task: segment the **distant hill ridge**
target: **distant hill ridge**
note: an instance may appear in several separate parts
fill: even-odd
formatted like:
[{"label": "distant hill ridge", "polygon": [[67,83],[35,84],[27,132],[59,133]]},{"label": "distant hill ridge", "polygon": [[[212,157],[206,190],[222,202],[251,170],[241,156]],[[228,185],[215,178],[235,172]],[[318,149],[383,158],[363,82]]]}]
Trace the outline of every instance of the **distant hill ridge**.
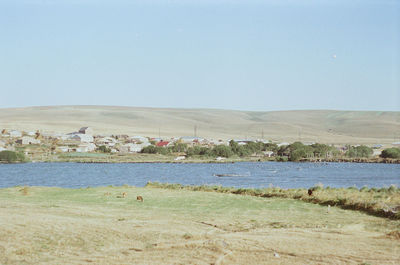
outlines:
[{"label": "distant hill ridge", "polygon": [[91,126],[96,134],[118,134],[141,135],[155,137],[166,137],[192,135],[196,132],[197,136],[216,139],[247,138],[257,139],[262,138],[277,141],[305,141],[331,143],[391,143],[400,140],[400,112],[378,111],[348,111],[326,110],[262,111],[249,111],[206,109],[184,109],[106,106],[46,106],[42,107],[8,108],[0,108],[0,128],[27,130],[38,130],[57,132],[69,132],[74,131],[84,126]]}]

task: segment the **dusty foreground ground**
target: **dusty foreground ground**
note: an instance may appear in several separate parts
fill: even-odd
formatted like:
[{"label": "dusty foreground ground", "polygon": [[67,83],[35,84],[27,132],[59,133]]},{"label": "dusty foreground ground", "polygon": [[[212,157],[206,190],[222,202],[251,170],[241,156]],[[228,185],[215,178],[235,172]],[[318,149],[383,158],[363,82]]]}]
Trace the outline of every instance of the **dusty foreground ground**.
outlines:
[{"label": "dusty foreground ground", "polygon": [[[17,188],[0,189],[0,264],[400,264],[400,241],[397,233],[400,228],[400,222],[371,216],[361,213],[332,207],[329,211],[327,207],[286,199],[269,199],[229,194],[167,190],[152,188],[113,187],[78,189],[70,189],[31,187]],[[144,203],[135,201],[138,194],[144,197]],[[127,193],[126,197],[121,196],[123,192]]]}]

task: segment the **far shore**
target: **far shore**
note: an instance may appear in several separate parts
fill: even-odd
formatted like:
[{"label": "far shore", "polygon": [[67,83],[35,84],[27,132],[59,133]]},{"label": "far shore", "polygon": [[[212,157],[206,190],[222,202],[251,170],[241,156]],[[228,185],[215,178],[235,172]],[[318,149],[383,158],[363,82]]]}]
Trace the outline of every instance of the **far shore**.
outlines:
[{"label": "far shore", "polygon": [[[96,157],[89,155],[82,154],[82,155],[74,157],[74,156],[69,157],[55,156],[44,157],[43,159],[31,159],[26,161],[26,163],[44,163],[61,162],[84,163],[175,163],[179,164],[186,163],[191,163],[195,164],[200,163],[225,163],[248,162],[279,162],[283,163],[288,162],[313,163],[377,163],[400,164],[400,159],[395,159],[375,157],[371,158],[314,158],[302,159],[298,161],[281,161],[273,157],[256,157],[234,158],[224,158],[220,160],[216,160],[215,158],[189,158],[176,161],[175,157],[176,156],[143,154],[133,155],[127,155],[123,156],[119,155],[111,155]],[[4,161],[0,161],[0,164],[8,164]]]}]

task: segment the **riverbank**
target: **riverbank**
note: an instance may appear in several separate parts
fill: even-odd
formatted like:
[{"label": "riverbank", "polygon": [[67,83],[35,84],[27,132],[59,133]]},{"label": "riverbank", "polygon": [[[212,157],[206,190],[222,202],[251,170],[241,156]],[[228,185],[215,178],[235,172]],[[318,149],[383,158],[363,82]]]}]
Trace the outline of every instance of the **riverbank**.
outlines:
[{"label": "riverbank", "polygon": [[219,186],[186,186],[179,184],[173,184],[153,182],[149,182],[145,187],[151,187],[176,190],[182,190],[199,191],[246,195],[267,198],[274,198],[272,197],[295,199],[307,202],[328,206],[336,206],[341,208],[361,211],[372,215],[396,219],[400,219],[400,188],[393,186],[386,188],[368,188],[366,187],[359,189],[353,187],[345,188],[324,188],[320,186],[316,186],[309,189],[282,189],[278,187],[274,187],[262,189],[240,188],[225,187]]},{"label": "riverbank", "polygon": [[[355,211],[344,210],[337,207],[328,207],[285,198],[267,198],[181,189],[177,190],[152,187],[140,188],[124,186],[77,189],[34,187],[19,187],[0,189],[0,264],[7,264],[150,264],[300,264],[335,264],[339,263],[362,264],[394,264],[400,259],[399,242],[400,221],[376,217]],[[143,203],[136,200],[138,194],[144,198]]]},{"label": "riverbank", "polygon": [[[246,162],[264,162],[268,161],[285,162],[289,161],[280,157],[251,156],[245,157],[239,157],[219,158],[204,156],[194,156],[186,157],[183,159],[177,155],[171,154],[167,155],[138,153],[134,154],[116,154],[94,153],[72,153],[54,154],[47,153],[43,154],[30,154],[26,156],[30,162],[66,162],[89,163],[223,163]],[[371,158],[356,158],[338,157],[336,158],[312,158],[302,159],[297,162],[329,162],[352,163],[381,163],[400,164],[400,159],[395,159],[375,157]]]}]

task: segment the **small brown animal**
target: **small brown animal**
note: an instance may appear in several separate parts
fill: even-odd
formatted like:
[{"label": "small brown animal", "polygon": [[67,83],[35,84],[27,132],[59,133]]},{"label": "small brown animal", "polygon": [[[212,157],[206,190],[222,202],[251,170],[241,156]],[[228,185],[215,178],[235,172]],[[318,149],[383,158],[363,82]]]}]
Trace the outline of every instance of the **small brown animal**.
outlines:
[{"label": "small brown animal", "polygon": [[308,195],[311,196],[312,196],[313,192],[311,189],[308,189]]},{"label": "small brown animal", "polygon": [[143,197],[141,196],[137,196],[137,201],[143,202]]},{"label": "small brown animal", "polygon": [[127,193],[125,192],[124,193],[123,191],[122,196],[124,199],[127,195]]}]

